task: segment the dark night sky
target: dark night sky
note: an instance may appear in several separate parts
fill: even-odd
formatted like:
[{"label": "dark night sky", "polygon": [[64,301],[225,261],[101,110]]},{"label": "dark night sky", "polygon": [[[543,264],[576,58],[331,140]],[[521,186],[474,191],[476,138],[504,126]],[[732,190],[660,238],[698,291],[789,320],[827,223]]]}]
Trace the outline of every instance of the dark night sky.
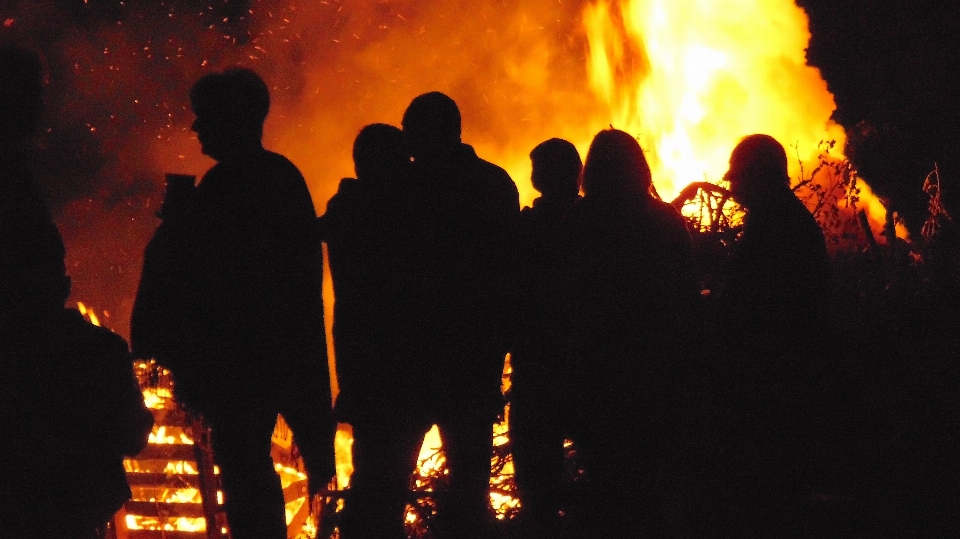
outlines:
[{"label": "dark night sky", "polygon": [[[485,32],[509,6],[505,3],[389,1],[361,2],[338,0],[302,4],[298,12],[278,0],[0,0],[0,41],[17,41],[42,52],[50,71],[45,129],[40,138],[43,159],[37,161],[38,175],[64,234],[76,290],[82,298],[117,313],[113,327],[124,332],[143,248],[157,222],[153,215],[160,195],[162,172],[169,171],[169,163],[146,151],[144,142],[168,155],[184,154],[196,172],[210,165],[196,158],[196,145],[184,131],[193,119],[183,102],[189,85],[212,66],[244,64],[283,84],[273,89],[278,114],[309,102],[311,84],[321,84],[332,99],[348,99],[328,121],[385,120],[377,95],[351,94],[362,82],[338,80],[338,62],[352,61],[372,45],[387,25],[415,27],[418,16],[458,16],[468,11],[482,22],[470,24]],[[960,104],[960,2],[915,0],[796,0],[809,13],[812,38],[808,51],[809,62],[820,69],[838,103],[834,118],[848,130],[847,154],[877,193],[908,219],[914,231],[922,221],[926,198],[921,189],[924,177],[938,164],[948,200],[960,202]],[[544,3],[541,22],[567,57],[565,66],[582,70],[583,45],[570,37],[579,30],[578,17],[586,0]],[[316,135],[309,126],[290,126],[291,135],[328,147],[331,160],[347,158],[350,141]],[[493,73],[483,82],[500,102],[495,110],[512,110],[511,102],[524,92],[508,84],[502,74]],[[306,56],[329,69],[319,77],[299,69]],[[378,66],[378,70],[404,84],[404,65]],[[480,104],[489,96],[466,84],[458,90]],[[505,129],[514,118],[488,118],[487,130]],[[583,81],[572,76],[550,80],[558,88]],[[323,185],[314,198],[330,196]],[[482,118],[483,111],[465,111]]]}]

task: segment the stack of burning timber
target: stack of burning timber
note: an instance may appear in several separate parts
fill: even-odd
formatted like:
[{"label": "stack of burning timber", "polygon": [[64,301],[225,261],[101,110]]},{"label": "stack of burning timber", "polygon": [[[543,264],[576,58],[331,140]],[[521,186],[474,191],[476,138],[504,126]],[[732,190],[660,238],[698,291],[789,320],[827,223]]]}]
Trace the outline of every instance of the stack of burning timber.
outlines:
[{"label": "stack of burning timber", "polygon": [[[135,369],[147,406],[154,415],[155,423],[146,448],[137,456],[123,461],[133,497],[116,516],[113,527],[117,539],[220,539],[229,537],[229,527],[222,509],[223,494],[220,489],[219,470],[214,463],[208,429],[200,419],[181,408],[174,402],[170,372],[152,362],[137,362]],[[280,416],[273,435],[272,455],[285,495],[288,537],[316,537],[315,519],[311,517],[311,504],[307,502],[307,478],[293,442],[291,430]]]},{"label": "stack of burning timber", "polygon": [[114,518],[118,539],[217,539],[228,536],[225,516],[221,509],[222,493],[219,489],[218,470],[214,464],[207,429],[194,417],[175,404],[172,395],[172,384],[169,372],[151,362],[139,362],[134,366],[147,406],[153,414],[155,422],[147,447],[134,458],[125,459],[124,464],[133,497]]}]

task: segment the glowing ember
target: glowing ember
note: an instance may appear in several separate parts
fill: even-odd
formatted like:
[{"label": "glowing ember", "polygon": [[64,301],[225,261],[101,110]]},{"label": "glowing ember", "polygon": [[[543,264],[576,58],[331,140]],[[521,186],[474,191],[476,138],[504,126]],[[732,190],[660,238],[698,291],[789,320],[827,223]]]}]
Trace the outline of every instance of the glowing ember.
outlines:
[{"label": "glowing ember", "polygon": [[[505,462],[499,462],[496,457],[492,461],[492,474],[490,480],[490,501],[498,519],[505,519],[510,514],[521,507],[520,499],[515,496],[516,487],[512,457],[508,457]],[[509,433],[509,416],[510,408],[508,403],[504,411],[504,420],[495,424],[493,428],[493,444],[494,448],[505,446],[510,442]],[[509,372],[505,368],[505,376],[508,380]],[[509,389],[509,382],[504,385]]]}]

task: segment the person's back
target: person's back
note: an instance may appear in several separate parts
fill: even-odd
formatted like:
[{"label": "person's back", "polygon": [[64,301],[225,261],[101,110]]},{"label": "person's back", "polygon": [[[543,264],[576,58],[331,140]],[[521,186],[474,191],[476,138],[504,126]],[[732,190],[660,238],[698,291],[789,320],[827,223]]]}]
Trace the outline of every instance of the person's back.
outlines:
[{"label": "person's back", "polygon": [[574,237],[571,248],[576,249],[574,270],[578,281],[572,300],[579,320],[586,325],[578,328],[577,333],[591,335],[591,341],[606,342],[606,336],[638,340],[633,344],[645,348],[650,344],[642,342],[652,337],[668,337],[678,332],[697,291],[690,275],[691,247],[685,221],[669,204],[643,197],[625,197],[615,200],[597,200],[587,197],[568,214],[567,225]]},{"label": "person's back", "polygon": [[415,306],[418,299],[411,294],[409,280],[417,267],[406,244],[411,227],[408,175],[409,158],[403,148],[402,132],[397,128],[383,124],[373,124],[362,129],[354,144],[354,156],[357,179],[343,179],[336,194],[328,203],[326,212],[319,220],[323,241],[327,243],[335,296],[333,329],[340,393],[337,407],[340,421],[354,423],[353,413],[375,414],[376,410],[406,406],[412,393],[416,393],[416,375],[410,367],[408,342],[417,318]]},{"label": "person's back", "polygon": [[[145,447],[153,422],[133,373],[132,360],[124,340],[110,331],[90,324],[76,310],[64,310],[43,344],[32,348],[28,363],[20,373],[31,378],[21,380],[31,393],[28,398],[36,401],[25,413],[31,420],[30,431],[21,439],[21,443],[37,443],[24,463],[35,469],[22,495],[35,507],[34,517],[54,536],[87,536],[105,525],[131,496],[123,463],[124,456],[133,456]],[[76,496],[76,492],[85,492],[86,496]]]},{"label": "person's back", "polygon": [[765,334],[771,338],[803,338],[805,331],[816,331],[830,287],[830,272],[829,261],[821,228],[800,200],[791,195],[775,201],[770,205],[748,211],[741,239],[736,243],[723,290],[723,298],[730,309],[724,311],[739,329]]},{"label": "person's back", "polygon": [[4,327],[13,328],[14,324],[28,324],[45,312],[56,312],[62,307],[61,292],[67,284],[64,262],[65,251],[63,242],[30,169],[30,140],[36,128],[42,108],[42,68],[37,54],[12,46],[2,46],[0,50],[0,322]]},{"label": "person's back", "polygon": [[312,202],[303,179],[296,167],[281,155],[264,150],[227,163],[220,163],[208,171],[194,193],[190,215],[186,218],[192,227],[190,248],[198,263],[195,274],[189,278],[196,285],[193,312],[186,315],[196,320],[192,338],[198,353],[222,356],[231,352],[244,353],[254,346],[258,352],[319,346],[317,331],[323,329],[318,314],[318,239],[315,232]]},{"label": "person's back", "polygon": [[[508,347],[508,302],[513,291],[519,206],[516,186],[504,170],[478,157],[471,147],[464,144],[455,149],[450,160],[437,167],[414,164],[414,174],[426,204],[421,204],[427,225],[416,242],[426,238],[430,245],[417,249],[429,256],[433,264],[428,269],[434,280],[432,315],[428,323],[427,336],[434,339],[436,349],[445,351],[435,358],[436,389],[448,406],[462,403],[472,407],[472,398],[481,398],[488,403],[499,399],[497,385],[481,384],[480,380],[491,381],[499,378],[503,357]],[[441,357],[451,351],[480,354],[486,358],[460,362]],[[498,355],[500,360],[492,360],[490,355]]]},{"label": "person's back", "polygon": [[[640,150],[633,138],[610,129],[600,133],[592,147],[594,160],[585,167],[583,180],[586,196],[567,216],[565,228],[572,238],[567,259],[573,281],[569,290],[572,313],[576,315],[578,340],[585,338],[598,345],[623,346],[646,349],[664,342],[671,343],[684,328],[699,293],[692,272],[692,247],[685,220],[673,207],[653,197],[649,190],[649,170]],[[624,179],[632,176],[646,179],[633,181],[636,186]]]},{"label": "person's back", "polygon": [[531,182],[541,195],[520,212],[516,327],[511,350],[510,431],[516,480],[524,509],[521,518],[527,536],[548,536],[559,531],[559,493],[563,462],[563,377],[566,367],[563,362],[569,331],[556,290],[558,252],[567,238],[561,234],[561,223],[566,214],[579,199],[579,180],[582,164],[578,151],[569,141],[554,138],[539,144],[530,153],[532,167]]},{"label": "person's back", "polygon": [[319,219],[321,234],[327,244],[335,298],[333,332],[339,387],[336,408],[337,421],[351,424],[353,437],[351,485],[340,520],[340,534],[345,539],[370,538],[399,539],[404,538],[403,514],[409,495],[409,483],[423,434],[430,424],[420,417],[427,402],[422,397],[421,348],[416,337],[421,334],[424,314],[420,269],[423,260],[410,238],[419,232],[416,193],[410,186],[409,159],[400,129],[382,123],[364,126],[355,140],[353,154],[357,179],[342,179],[338,192],[328,203],[326,213]]},{"label": "person's back", "polygon": [[745,529],[752,528],[759,534],[786,534],[802,525],[801,497],[805,488],[817,488],[817,472],[810,450],[823,442],[828,423],[824,389],[830,385],[834,366],[822,344],[832,335],[824,316],[830,289],[830,266],[823,235],[812,215],[790,189],[784,147],[767,135],[754,135],[744,138],[732,153],[727,177],[734,198],[747,209],[743,232],[735,247],[719,299],[723,333],[718,339],[721,370],[716,377],[720,396],[730,404],[738,437],[720,434],[725,453],[734,459],[728,463],[730,489],[740,497],[741,512],[733,518]]},{"label": "person's back", "polygon": [[574,407],[573,436],[593,482],[587,519],[597,537],[607,534],[637,535],[650,532],[657,522],[659,476],[662,471],[676,407],[673,385],[683,360],[682,338],[687,317],[698,296],[692,273],[692,247],[684,220],[672,207],[652,197],[649,167],[636,141],[623,131],[609,130],[598,133],[587,156],[583,174],[584,197],[568,214],[563,227],[569,246],[563,256],[563,284],[571,330],[570,360]]},{"label": "person's back", "polygon": [[[582,166],[579,154],[573,144],[561,139],[550,139],[538,145],[530,154],[532,165],[531,183],[541,194],[530,206],[521,211],[519,257],[521,268],[518,280],[518,294],[523,296],[522,304],[538,311],[549,308],[542,303],[550,301],[553,294],[552,279],[556,269],[556,257],[564,239],[560,232],[561,224],[565,216],[579,199],[579,178]],[[554,324],[549,315],[542,322],[543,330]],[[542,319],[533,311],[534,323],[539,323]]]},{"label": "person's back", "polygon": [[721,296],[723,311],[730,325],[739,332],[775,340],[804,338],[803,332],[817,327],[830,287],[830,266],[822,231],[813,216],[789,188],[785,153],[777,141],[764,135],[754,135],[744,139],[733,152],[726,178],[730,181],[733,197],[747,209],[742,237],[736,244]]},{"label": "person's back", "polygon": [[514,287],[519,196],[515,185],[505,170],[478,157],[472,147],[461,142],[461,117],[455,101],[437,91],[416,97],[404,113],[402,125],[413,159],[412,188],[416,194],[419,228],[409,244],[424,257],[424,276],[416,283],[426,297],[427,315],[423,331],[416,337],[423,351],[419,367],[423,380],[425,406],[423,420],[439,423],[451,472],[451,481],[447,504],[440,511],[443,532],[468,537],[484,534],[490,525],[488,491],[492,424],[503,405],[500,382],[504,358],[509,346],[510,309]]},{"label": "person's back", "polygon": [[0,398],[6,416],[3,425],[5,435],[18,442],[5,448],[3,454],[4,481],[0,485],[0,496],[4,501],[0,514],[5,530],[14,536],[93,538],[130,496],[122,458],[138,453],[145,445],[153,422],[133,373],[132,359],[125,341],[116,334],[85,321],[78,311],[61,308],[32,331],[7,342],[0,353],[0,377],[4,385]]}]

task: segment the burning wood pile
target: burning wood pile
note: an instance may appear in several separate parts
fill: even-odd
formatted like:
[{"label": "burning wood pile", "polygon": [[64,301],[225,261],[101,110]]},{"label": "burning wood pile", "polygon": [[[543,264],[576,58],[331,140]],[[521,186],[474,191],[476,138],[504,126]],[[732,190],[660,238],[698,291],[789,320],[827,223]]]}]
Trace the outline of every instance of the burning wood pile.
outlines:
[{"label": "burning wood pile", "polygon": [[[147,448],[137,456],[124,461],[133,497],[115,517],[112,530],[118,539],[216,539],[229,537],[229,527],[222,509],[223,495],[207,428],[200,419],[178,406],[173,398],[173,387],[170,372],[152,362],[137,362],[135,371],[143,392],[145,403],[156,419]],[[331,488],[312,501],[307,498],[307,476],[303,471],[291,430],[281,416],[273,433],[271,451],[284,493],[289,538],[313,538],[335,533],[336,515],[342,507],[343,489],[348,487],[350,471],[349,456],[350,440],[349,429],[341,429],[337,440],[344,446],[339,453],[338,476],[331,484]],[[426,435],[411,482],[414,502],[408,505],[405,519],[409,537],[430,537],[430,521],[437,511],[436,495],[444,490],[448,471],[439,431],[435,426]],[[506,406],[503,421],[493,426],[494,452],[491,461],[491,505],[498,519],[506,520],[514,517],[521,506],[516,494],[509,440],[509,406]],[[509,363],[504,375],[504,387],[509,388]]]},{"label": "burning wood pile", "polygon": [[[229,537],[229,528],[222,508],[223,494],[220,489],[219,470],[215,464],[208,429],[199,418],[177,405],[173,398],[173,385],[169,371],[151,362],[138,362],[134,367],[147,406],[154,415],[155,423],[146,448],[137,456],[123,461],[133,497],[114,518],[115,537],[134,539],[215,539]],[[283,418],[279,417],[272,439],[271,452],[284,494],[289,538],[316,536],[316,519],[311,516],[311,505],[307,499],[307,476],[298,457],[291,430]]]},{"label": "burning wood pile", "polygon": [[[217,539],[231,537],[223,506],[223,494],[207,427],[199,417],[179,406],[173,398],[173,380],[170,372],[153,361],[137,361],[133,367],[146,404],[155,419],[146,448],[139,455],[123,460],[132,497],[115,516],[108,530],[108,537],[119,539]],[[279,415],[272,439],[271,454],[284,494],[289,539],[309,539],[336,535],[337,514],[342,509],[344,492],[348,488],[352,467],[350,458],[352,438],[349,426],[343,424],[337,435],[338,476],[331,480],[328,489],[312,500],[308,500],[307,481],[291,429]],[[409,537],[432,537],[431,520],[437,513],[437,499],[446,488],[449,475],[439,429],[435,425],[425,436],[410,484],[412,495],[404,518]],[[490,503],[498,519],[511,520],[520,509],[520,501],[516,494],[509,431],[509,407],[507,403],[501,421],[493,426],[493,454],[491,458]],[[77,306],[86,319],[97,325],[101,324],[96,311],[81,303]],[[502,390],[509,400],[511,369],[508,357],[504,370]]]},{"label": "burning wood pile", "polygon": [[214,464],[208,436],[202,424],[175,403],[172,397],[172,383],[169,371],[151,362],[140,362],[135,365],[135,371],[144,394],[145,403],[154,415],[155,423],[146,448],[134,458],[125,459],[124,464],[133,497],[115,518],[118,537],[143,538],[178,537],[215,538],[228,536],[225,517],[221,509],[222,493],[219,489],[218,470]]}]

